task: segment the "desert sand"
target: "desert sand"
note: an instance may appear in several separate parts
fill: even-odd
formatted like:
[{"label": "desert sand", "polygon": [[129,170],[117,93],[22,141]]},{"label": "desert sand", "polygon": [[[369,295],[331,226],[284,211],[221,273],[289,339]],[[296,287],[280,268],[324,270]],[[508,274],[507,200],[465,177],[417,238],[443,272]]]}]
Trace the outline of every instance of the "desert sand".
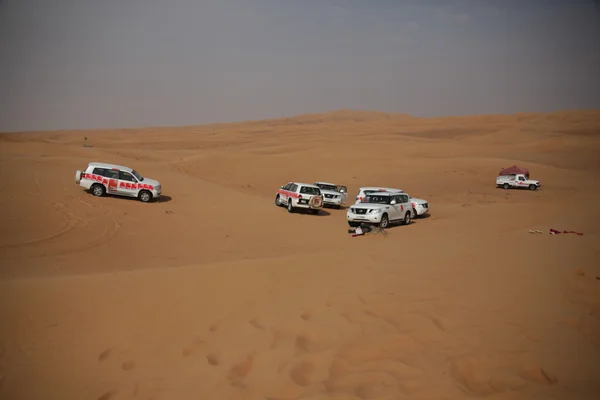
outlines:
[{"label": "desert sand", "polygon": [[[600,110],[530,114],[437,118],[342,110],[337,112],[280,119],[189,127],[86,131],[3,133],[0,138],[2,229],[0,236],[0,399],[145,400],[324,400],[467,399],[600,399]],[[351,238],[343,209],[328,209],[319,215],[291,214],[273,204],[278,187],[292,180],[305,182],[328,181],[348,186],[351,201],[361,185],[396,187],[430,202],[430,215],[407,226],[393,226],[383,234]],[[163,199],[147,204],[117,197],[94,197],[75,184],[75,171],[94,161],[127,165],[163,184]],[[543,185],[537,192],[496,189],[495,178],[500,169],[515,164],[528,169]],[[583,233],[550,235],[549,228]]]}]

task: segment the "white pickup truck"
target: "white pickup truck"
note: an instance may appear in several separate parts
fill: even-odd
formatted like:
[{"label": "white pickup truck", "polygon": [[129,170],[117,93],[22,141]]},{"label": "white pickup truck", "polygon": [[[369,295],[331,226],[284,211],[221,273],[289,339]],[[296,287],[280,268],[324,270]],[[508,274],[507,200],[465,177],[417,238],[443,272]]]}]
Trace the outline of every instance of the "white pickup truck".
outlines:
[{"label": "white pickup truck", "polygon": [[538,189],[541,185],[540,181],[527,179],[527,177],[523,174],[516,174],[512,175],[501,175],[496,178],[496,184],[499,189],[501,187],[505,189],[514,188],[521,188],[528,189],[534,191]]}]

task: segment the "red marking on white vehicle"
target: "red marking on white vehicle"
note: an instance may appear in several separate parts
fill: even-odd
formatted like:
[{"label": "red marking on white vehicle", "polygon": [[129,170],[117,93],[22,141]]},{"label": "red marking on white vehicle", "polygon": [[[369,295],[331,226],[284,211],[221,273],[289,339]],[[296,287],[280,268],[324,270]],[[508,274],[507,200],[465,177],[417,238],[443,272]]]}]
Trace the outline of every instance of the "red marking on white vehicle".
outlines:
[{"label": "red marking on white vehicle", "polygon": [[[108,185],[109,190],[113,190],[117,188],[116,182],[120,180],[113,179],[109,180],[101,176],[92,174],[82,174],[81,179],[88,179],[99,182],[103,183],[104,185]],[[154,190],[154,186],[149,184],[124,182],[125,181],[120,181],[118,185],[119,187],[123,187],[129,189],[143,189]]]},{"label": "red marking on white vehicle", "polygon": [[301,195],[299,195],[294,192],[284,190],[280,189],[278,192],[279,194],[286,195],[290,197],[297,198],[302,198]]}]

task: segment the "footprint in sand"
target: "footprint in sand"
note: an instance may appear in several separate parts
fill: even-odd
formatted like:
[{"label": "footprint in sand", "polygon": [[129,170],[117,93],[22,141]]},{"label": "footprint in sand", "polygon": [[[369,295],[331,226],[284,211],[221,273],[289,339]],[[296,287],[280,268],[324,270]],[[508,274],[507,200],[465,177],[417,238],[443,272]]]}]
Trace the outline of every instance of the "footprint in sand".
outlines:
[{"label": "footprint in sand", "polygon": [[104,361],[110,357],[112,353],[112,349],[111,348],[107,348],[109,349],[106,349],[99,354],[98,359],[99,362],[103,362]]},{"label": "footprint in sand", "polygon": [[218,325],[217,323],[214,323],[207,329],[211,332],[215,332],[217,331],[219,326]]},{"label": "footprint in sand", "polygon": [[295,345],[297,352],[300,353],[304,352],[309,353],[317,352],[326,350],[330,347],[332,338],[328,337],[324,335],[318,335],[315,333],[306,334],[308,333],[303,333],[296,336]]},{"label": "footprint in sand", "polygon": [[233,365],[229,372],[228,377],[229,380],[234,383],[239,383],[249,375],[252,370],[254,361],[254,356],[250,355],[244,360],[237,363]]},{"label": "footprint in sand", "polygon": [[312,314],[308,312],[304,312],[300,314],[300,317],[304,320],[306,321],[312,318]]},{"label": "footprint in sand", "polygon": [[256,318],[253,318],[249,321],[252,326],[258,329],[263,330],[265,329],[264,325]]},{"label": "footprint in sand", "polygon": [[182,356],[187,357],[193,355],[204,342],[200,337],[196,337],[196,339],[182,350]]},{"label": "footprint in sand", "polygon": [[[108,348],[100,353],[98,357],[98,361],[102,363],[108,359],[112,356],[114,352],[112,348]],[[129,371],[134,370],[136,366],[135,362],[131,360],[127,360],[127,361],[121,363],[121,369],[124,371]],[[106,395],[110,393],[105,394]]]},{"label": "footprint in sand", "polygon": [[292,367],[289,373],[290,379],[300,386],[306,387],[311,384],[310,379],[311,374],[314,372],[314,366],[308,362],[304,361],[299,363]]},{"label": "footprint in sand", "polygon": [[109,400],[114,399],[117,393],[118,392],[113,391],[109,391],[105,393],[97,398],[97,400]]},{"label": "footprint in sand", "polygon": [[131,361],[127,361],[122,363],[121,367],[123,371],[130,371],[134,369],[135,369],[136,365],[135,362]]},{"label": "footprint in sand", "polygon": [[208,363],[213,366],[217,366],[220,365],[220,361],[218,356],[215,354],[210,354],[206,356]]}]

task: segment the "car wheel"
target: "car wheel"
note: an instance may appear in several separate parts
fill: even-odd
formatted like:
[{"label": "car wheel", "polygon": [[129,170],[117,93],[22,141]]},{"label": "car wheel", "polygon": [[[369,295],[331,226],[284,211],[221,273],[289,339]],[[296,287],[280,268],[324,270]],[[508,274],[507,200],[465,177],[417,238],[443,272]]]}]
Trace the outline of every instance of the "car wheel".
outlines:
[{"label": "car wheel", "polygon": [[139,200],[146,203],[152,200],[152,194],[149,192],[145,190],[144,190],[139,193]]},{"label": "car wheel", "polygon": [[537,190],[537,186],[533,184],[532,184],[530,185],[529,186],[529,190],[533,191]]},{"label": "car wheel", "polygon": [[92,185],[91,190],[93,195],[99,197],[100,197],[104,196],[106,192],[105,187],[101,184],[95,183],[97,184]]},{"label": "car wheel", "polygon": [[277,207],[281,207],[281,202],[279,194],[277,196],[276,195],[275,204]]},{"label": "car wheel", "polygon": [[411,215],[410,211],[408,212],[406,212],[404,219],[404,223],[405,225],[409,225],[411,221]]},{"label": "car wheel", "polygon": [[389,226],[389,222],[388,215],[384,213],[381,218],[381,220],[379,224],[380,228],[384,229],[388,227]]},{"label": "car wheel", "polygon": [[504,183],[503,186],[503,187],[505,190],[509,189],[509,184],[508,183]]},{"label": "car wheel", "polygon": [[412,218],[417,218],[418,216],[418,214],[415,208],[413,208],[414,217]]},{"label": "car wheel", "polygon": [[287,209],[289,213],[292,213],[294,210],[294,208],[292,204],[292,200],[290,197],[288,200]]},{"label": "car wheel", "polygon": [[76,184],[79,184],[81,179],[82,173],[82,171],[78,170],[77,169],[75,176],[75,180]]}]

